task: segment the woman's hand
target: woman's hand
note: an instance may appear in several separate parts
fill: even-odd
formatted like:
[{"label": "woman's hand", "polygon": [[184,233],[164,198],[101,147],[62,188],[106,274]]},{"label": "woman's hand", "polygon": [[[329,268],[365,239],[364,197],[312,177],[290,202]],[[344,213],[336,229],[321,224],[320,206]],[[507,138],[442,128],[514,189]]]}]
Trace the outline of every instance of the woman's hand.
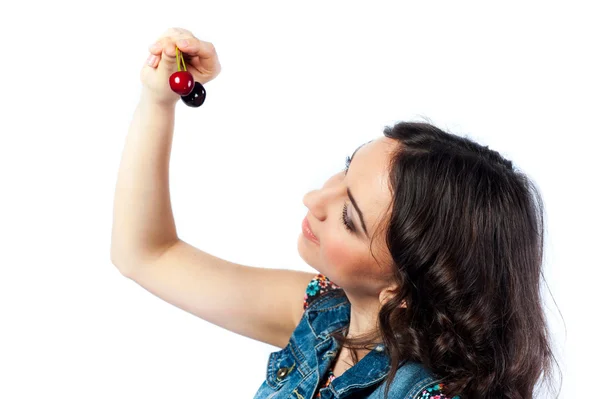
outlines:
[{"label": "woman's hand", "polygon": [[[187,71],[191,73],[195,80],[203,85],[217,76],[220,72],[221,68],[216,51],[212,43],[199,40],[190,31],[180,28],[170,28],[158,39],[154,46],[150,48],[150,57],[141,72],[141,80],[144,87],[143,96],[161,105],[174,106],[181,97],[171,89],[169,83],[170,76],[177,71],[176,46],[180,51],[180,56],[183,55]],[[182,42],[187,40],[187,46]]]}]

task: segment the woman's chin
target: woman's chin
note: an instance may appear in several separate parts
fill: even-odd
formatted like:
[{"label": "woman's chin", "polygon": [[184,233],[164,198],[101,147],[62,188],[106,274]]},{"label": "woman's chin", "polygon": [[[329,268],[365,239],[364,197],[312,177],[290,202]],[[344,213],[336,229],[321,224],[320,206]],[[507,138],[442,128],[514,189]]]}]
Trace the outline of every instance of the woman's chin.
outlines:
[{"label": "woman's chin", "polygon": [[301,234],[300,235],[297,241],[297,248],[299,256],[308,264],[312,266],[314,262],[315,256],[315,250],[318,250],[318,246],[313,242],[309,240]]}]

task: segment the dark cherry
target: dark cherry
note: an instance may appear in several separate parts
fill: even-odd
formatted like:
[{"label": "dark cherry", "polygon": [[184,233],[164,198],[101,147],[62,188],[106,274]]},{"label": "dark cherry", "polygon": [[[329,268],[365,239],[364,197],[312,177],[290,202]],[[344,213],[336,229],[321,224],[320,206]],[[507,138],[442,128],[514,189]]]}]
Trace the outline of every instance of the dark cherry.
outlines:
[{"label": "dark cherry", "polygon": [[206,93],[205,89],[201,83],[196,80],[191,93],[185,96],[181,96],[182,101],[187,105],[191,107],[199,107],[203,104],[206,97]]},{"label": "dark cherry", "polygon": [[192,92],[194,84],[194,79],[191,73],[186,71],[179,71],[172,74],[169,79],[169,83],[172,90],[181,96],[188,95]]}]

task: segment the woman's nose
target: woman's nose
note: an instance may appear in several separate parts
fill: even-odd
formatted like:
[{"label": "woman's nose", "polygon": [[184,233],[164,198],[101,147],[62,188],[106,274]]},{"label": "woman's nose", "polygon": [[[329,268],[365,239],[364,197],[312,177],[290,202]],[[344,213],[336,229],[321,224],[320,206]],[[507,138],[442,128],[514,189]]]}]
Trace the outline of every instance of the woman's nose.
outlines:
[{"label": "woman's nose", "polygon": [[336,196],[343,192],[342,186],[344,185],[340,183],[341,177],[339,174],[333,176],[325,182],[322,188],[310,191],[304,195],[303,200],[304,205],[313,213],[317,216],[319,209],[323,207],[324,204],[331,201]]},{"label": "woman's nose", "polygon": [[336,190],[331,188],[324,188],[317,190],[313,190],[307,193],[303,198],[303,202],[306,207],[317,217],[322,213],[325,208],[327,204],[332,202],[332,200],[336,194]]},{"label": "woman's nose", "polygon": [[304,195],[303,200],[303,204],[308,208],[309,208],[311,211],[314,206],[315,201],[314,200],[315,196],[318,196],[317,191],[319,190],[312,190]]}]

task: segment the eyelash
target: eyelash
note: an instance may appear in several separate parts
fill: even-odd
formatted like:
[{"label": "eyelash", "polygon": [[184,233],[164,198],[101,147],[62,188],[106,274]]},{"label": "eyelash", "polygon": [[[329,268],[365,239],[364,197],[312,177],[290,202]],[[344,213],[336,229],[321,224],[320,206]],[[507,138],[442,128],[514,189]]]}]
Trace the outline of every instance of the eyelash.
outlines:
[{"label": "eyelash", "polygon": [[346,174],[349,168],[351,160],[351,158],[352,157],[348,156],[347,155],[346,160],[344,172]]},{"label": "eyelash", "polygon": [[348,205],[344,204],[342,213],[341,220],[343,224],[348,231],[353,232],[354,230],[351,224],[347,220],[347,206]]},{"label": "eyelash", "polygon": [[[347,204],[344,204],[342,213],[341,217],[341,221],[345,227],[348,231],[353,232],[354,230],[352,225],[349,221],[348,223],[347,214]],[[347,156],[346,161],[344,172],[346,174],[349,168],[351,159],[350,156]]]}]

